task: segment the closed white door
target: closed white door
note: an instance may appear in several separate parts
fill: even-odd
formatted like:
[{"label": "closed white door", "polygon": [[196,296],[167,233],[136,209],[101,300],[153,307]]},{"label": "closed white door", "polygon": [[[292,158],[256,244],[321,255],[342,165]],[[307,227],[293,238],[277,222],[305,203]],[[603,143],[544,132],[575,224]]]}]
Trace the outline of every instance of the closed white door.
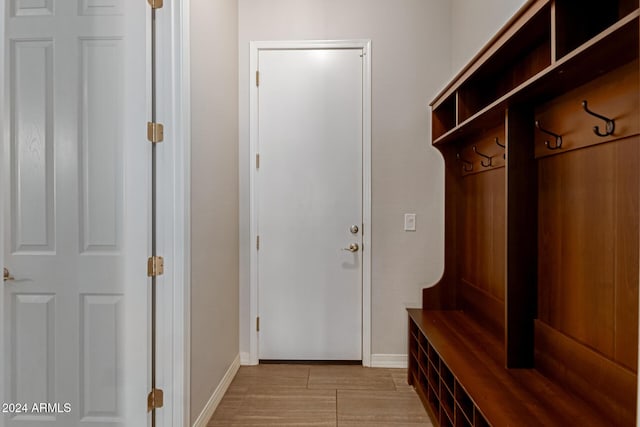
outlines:
[{"label": "closed white door", "polygon": [[145,267],[148,232],[148,144],[145,140],[146,109],[145,27],[148,10],[146,3],[121,0],[11,0],[6,3],[4,72],[5,94],[4,150],[2,159],[4,264],[15,279],[4,281],[2,296],[2,368],[0,372],[1,401],[14,405],[5,407],[0,424],[7,427],[146,426],[147,360],[147,282]]},{"label": "closed white door", "polygon": [[258,57],[259,76],[258,97],[258,147],[260,162],[256,175],[259,246],[258,261],[259,359],[336,360],[362,360],[362,321],[363,105],[363,49],[302,49],[297,50],[260,50]]}]

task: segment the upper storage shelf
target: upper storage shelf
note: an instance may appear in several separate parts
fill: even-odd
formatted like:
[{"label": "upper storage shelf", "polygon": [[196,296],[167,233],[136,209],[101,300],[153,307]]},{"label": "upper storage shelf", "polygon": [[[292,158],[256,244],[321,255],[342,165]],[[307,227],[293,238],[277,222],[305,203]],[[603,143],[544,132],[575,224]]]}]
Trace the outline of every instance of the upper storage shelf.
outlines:
[{"label": "upper storage shelf", "polygon": [[638,0],[607,0],[607,5],[603,8],[602,1],[598,2],[593,0],[582,1],[566,0],[557,0],[555,6],[556,26],[558,30],[556,37],[556,46],[557,58],[560,59],[628,15],[638,8]]},{"label": "upper storage shelf", "polygon": [[[504,109],[512,103],[535,99],[540,101],[550,94],[557,94],[559,89],[570,90],[583,83],[633,60],[638,57],[638,18],[640,14],[637,0],[623,0],[606,2],[559,0],[529,1],[518,13],[452,81],[431,103],[433,144],[440,145],[466,134],[498,125],[504,120]],[[584,21],[597,24],[583,25]],[[587,62],[592,65],[582,67]],[[600,64],[594,68],[593,63]]]}]

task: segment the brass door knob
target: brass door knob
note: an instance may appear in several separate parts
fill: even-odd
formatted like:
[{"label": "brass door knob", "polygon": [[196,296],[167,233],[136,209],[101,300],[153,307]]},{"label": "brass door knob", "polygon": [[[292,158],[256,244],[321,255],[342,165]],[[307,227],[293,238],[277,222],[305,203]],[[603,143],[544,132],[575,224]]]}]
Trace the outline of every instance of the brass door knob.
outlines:
[{"label": "brass door knob", "polygon": [[348,248],[343,248],[343,250],[348,251],[354,253],[358,251],[359,249],[359,245],[356,243],[351,243]]},{"label": "brass door knob", "polygon": [[3,281],[7,281],[14,280],[14,279],[13,275],[12,277],[8,269],[5,267],[3,270]]}]

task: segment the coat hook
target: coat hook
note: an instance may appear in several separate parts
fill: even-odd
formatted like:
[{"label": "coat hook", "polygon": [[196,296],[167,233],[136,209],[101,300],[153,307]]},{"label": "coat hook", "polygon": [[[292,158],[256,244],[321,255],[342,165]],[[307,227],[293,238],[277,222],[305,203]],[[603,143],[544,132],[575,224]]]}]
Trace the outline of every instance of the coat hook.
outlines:
[{"label": "coat hook", "polygon": [[481,161],[481,165],[486,168],[492,166],[492,159],[493,157],[488,156],[477,151],[477,147],[474,145],[472,148],[475,153],[482,157],[489,160],[488,164],[483,160]]},{"label": "coat hook", "polygon": [[[506,149],[506,145],[500,143],[498,137],[495,137],[495,143],[500,147],[504,149]],[[506,153],[503,154],[503,159],[506,159]]]},{"label": "coat hook", "polygon": [[463,164],[463,168],[465,172],[469,172],[473,171],[473,163],[470,162],[462,158],[458,152],[456,155],[457,160],[462,162]]},{"label": "coat hook", "polygon": [[604,137],[612,135],[615,129],[615,121],[606,117],[596,113],[588,109],[587,100],[583,100],[582,103],[583,109],[589,114],[602,120],[606,122],[606,133],[601,133],[599,127],[594,125],[593,130],[595,134],[601,137]]},{"label": "coat hook", "polygon": [[562,137],[559,135],[545,129],[541,127],[539,121],[536,120],[535,123],[536,128],[537,128],[542,132],[552,136],[555,137],[556,141],[555,145],[551,146],[550,142],[547,140],[545,140],[545,145],[548,149],[553,150],[560,149],[562,146]]}]

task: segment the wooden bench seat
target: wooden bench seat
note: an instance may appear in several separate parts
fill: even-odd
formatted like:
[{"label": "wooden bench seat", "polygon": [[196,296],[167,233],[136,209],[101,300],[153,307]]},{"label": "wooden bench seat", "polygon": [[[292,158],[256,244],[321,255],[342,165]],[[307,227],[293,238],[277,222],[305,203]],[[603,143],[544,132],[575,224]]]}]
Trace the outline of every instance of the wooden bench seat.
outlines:
[{"label": "wooden bench seat", "polygon": [[[494,426],[604,426],[613,425],[611,420],[586,403],[534,369],[506,369],[502,352],[504,347],[495,336],[482,329],[478,322],[461,311],[435,311],[409,308],[409,331],[410,348],[408,381],[415,386],[425,406],[440,425],[482,425],[486,422]],[[429,401],[429,389],[425,390],[424,383],[420,384],[420,372],[427,359],[421,358],[420,351],[434,351],[444,368],[432,366],[440,372],[452,372],[455,382],[454,388],[461,388],[460,392],[451,389],[451,394],[455,395],[454,412],[449,407],[444,415],[436,413],[434,408],[440,408],[440,402],[436,405]],[[470,398],[479,416],[475,417],[469,415],[462,420],[463,412],[470,414],[470,410],[462,411]],[[451,383],[451,379],[438,379],[441,388]],[[441,391],[431,389],[439,397]]]}]

